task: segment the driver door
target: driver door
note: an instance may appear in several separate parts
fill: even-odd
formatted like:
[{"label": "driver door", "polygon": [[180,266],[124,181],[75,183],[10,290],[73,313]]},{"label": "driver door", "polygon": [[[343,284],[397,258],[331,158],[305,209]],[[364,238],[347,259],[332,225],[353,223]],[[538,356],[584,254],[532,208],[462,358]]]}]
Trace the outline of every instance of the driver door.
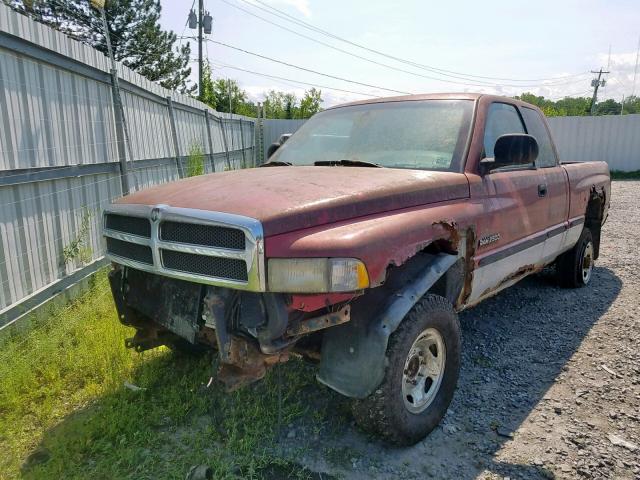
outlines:
[{"label": "driver door", "polygon": [[[476,265],[469,302],[474,303],[513,283],[525,272],[532,269],[542,261],[549,206],[544,174],[532,164],[519,166],[498,168],[487,173],[482,177],[484,196],[482,200],[483,213],[477,221]],[[494,102],[488,108],[484,134],[484,157],[493,157],[493,149],[498,136],[511,133],[527,133],[520,114],[516,106],[508,103]]]}]

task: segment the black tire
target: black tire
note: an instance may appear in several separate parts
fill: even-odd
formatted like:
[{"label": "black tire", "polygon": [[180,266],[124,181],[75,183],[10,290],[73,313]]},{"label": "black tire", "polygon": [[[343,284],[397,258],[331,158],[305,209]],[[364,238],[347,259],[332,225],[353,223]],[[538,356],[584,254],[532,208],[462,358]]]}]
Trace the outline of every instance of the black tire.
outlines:
[{"label": "black tire", "polygon": [[590,252],[590,264],[592,270],[594,258],[594,246],[591,231],[585,227],[582,232],[575,246],[570,250],[559,256],[556,263],[556,269],[559,285],[565,288],[578,288],[583,287],[588,284],[591,278],[591,269],[587,275],[584,273],[585,265],[585,253]]},{"label": "black tire", "polygon": [[211,350],[211,348],[201,344],[193,344],[186,340],[181,338],[170,341],[172,342],[167,343],[167,347],[176,353],[181,355],[188,356],[202,356],[207,352]]},{"label": "black tire", "polygon": [[[352,406],[353,414],[358,424],[364,429],[381,436],[391,443],[403,446],[413,445],[425,437],[440,423],[448,408],[456,388],[460,367],[461,333],[457,316],[450,303],[444,298],[437,295],[428,294],[421,299],[405,317],[396,331],[390,336],[386,354],[389,361],[383,382],[372,395],[362,400],[355,400]],[[408,356],[415,342],[427,329],[436,329],[444,343],[445,359],[441,382],[433,398],[423,411],[416,413],[411,412],[405,404],[405,397],[403,391],[403,375]]]}]

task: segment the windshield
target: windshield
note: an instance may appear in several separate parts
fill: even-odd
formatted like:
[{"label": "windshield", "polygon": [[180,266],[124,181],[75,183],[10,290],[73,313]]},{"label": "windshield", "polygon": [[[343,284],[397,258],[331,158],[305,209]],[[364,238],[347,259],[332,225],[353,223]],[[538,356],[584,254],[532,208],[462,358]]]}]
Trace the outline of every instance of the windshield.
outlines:
[{"label": "windshield", "polygon": [[473,104],[473,100],[423,100],[366,104],[327,110],[316,115],[309,120],[271,157],[271,161],[299,165],[313,165],[317,162],[339,162],[344,160],[373,163],[384,167],[433,170],[459,171],[470,127]]}]

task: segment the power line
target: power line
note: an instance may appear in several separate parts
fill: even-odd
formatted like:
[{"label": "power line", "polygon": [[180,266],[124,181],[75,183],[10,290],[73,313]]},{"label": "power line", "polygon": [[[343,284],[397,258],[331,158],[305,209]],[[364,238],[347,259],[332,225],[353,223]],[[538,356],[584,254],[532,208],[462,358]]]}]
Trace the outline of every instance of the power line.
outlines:
[{"label": "power line", "polygon": [[[370,52],[399,62],[446,76],[463,79],[470,78],[493,80],[523,82],[528,81],[532,82],[561,80],[568,78],[583,76],[589,73],[584,72],[563,77],[555,77],[531,79],[523,79],[483,76],[443,69],[419,63],[379,51],[358,43],[349,40],[322,29],[288,14],[259,0],[240,0],[244,3],[287,21],[295,23],[302,27]],[[266,8],[259,7],[256,2]]]},{"label": "power line", "polygon": [[[415,76],[432,80],[468,86],[499,86],[522,87],[533,87],[538,85],[520,85],[498,84],[494,82],[490,82],[479,80],[475,80],[476,83],[470,82],[464,82],[435,77],[403,69],[368,58],[340,48],[296,31],[255,14],[246,9],[232,3],[226,0],[219,0],[222,2],[251,16],[298,36],[309,40],[342,53],[365,61],[370,63],[390,69],[394,71],[409,74]],[[464,79],[463,77],[454,77],[450,75],[450,77]]]},{"label": "power line", "polygon": [[289,78],[272,75],[254,71],[238,67],[222,62],[215,62],[222,66],[222,68],[228,68],[268,78],[290,82],[308,86],[347,93],[355,94],[370,97],[380,98],[379,96],[368,93],[356,91],[337,88],[308,82],[303,82],[298,80],[294,80]]},{"label": "power line", "polygon": [[253,52],[215,40],[207,39],[209,42],[231,49],[250,55],[277,63],[293,68],[310,73],[323,76],[325,77],[358,85],[399,94],[410,95],[411,92],[402,91],[360,82],[310,69],[293,64],[264,55]]},{"label": "power line", "polygon": [[[394,71],[432,80],[467,86],[472,86],[485,87],[489,86],[496,87],[514,87],[518,88],[531,87],[536,87],[540,84],[502,84],[482,80],[462,81],[451,80],[427,75],[403,69],[362,56],[335,46],[296,31],[267,19],[239,6],[232,3],[227,0],[219,0],[222,2],[249,15],[293,34],[342,53]],[[468,78],[436,72],[436,74],[463,80],[468,80]],[[580,82],[582,79],[566,82],[566,84]],[[548,83],[546,85],[552,85]]]}]

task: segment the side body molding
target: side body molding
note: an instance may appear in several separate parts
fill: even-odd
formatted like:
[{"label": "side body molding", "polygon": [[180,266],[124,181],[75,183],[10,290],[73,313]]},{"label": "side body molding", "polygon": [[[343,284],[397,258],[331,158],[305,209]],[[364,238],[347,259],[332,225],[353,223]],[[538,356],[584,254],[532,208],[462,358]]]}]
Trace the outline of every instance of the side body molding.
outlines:
[{"label": "side body molding", "polygon": [[326,330],[323,339],[320,368],[317,377],[320,382],[346,396],[357,398],[363,398],[371,394],[383,380],[387,363],[386,352],[389,337],[397,328],[402,320],[415,304],[442,276],[458,260],[459,255],[441,254],[434,255],[423,269],[394,293],[378,315],[372,318],[355,317],[349,322]]}]

